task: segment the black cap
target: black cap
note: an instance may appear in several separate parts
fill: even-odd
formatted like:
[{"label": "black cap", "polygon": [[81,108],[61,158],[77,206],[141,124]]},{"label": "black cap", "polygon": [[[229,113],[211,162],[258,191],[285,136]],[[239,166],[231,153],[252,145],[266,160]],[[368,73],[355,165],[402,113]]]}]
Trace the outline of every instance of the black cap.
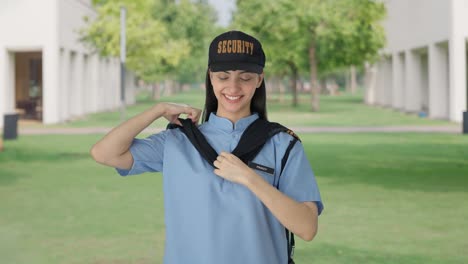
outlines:
[{"label": "black cap", "polygon": [[219,71],[238,70],[243,70],[256,73],[262,73],[265,65],[265,54],[259,41],[255,38],[241,31],[229,31],[217,36],[211,43],[209,49],[209,55],[208,66],[210,70],[215,72]]}]

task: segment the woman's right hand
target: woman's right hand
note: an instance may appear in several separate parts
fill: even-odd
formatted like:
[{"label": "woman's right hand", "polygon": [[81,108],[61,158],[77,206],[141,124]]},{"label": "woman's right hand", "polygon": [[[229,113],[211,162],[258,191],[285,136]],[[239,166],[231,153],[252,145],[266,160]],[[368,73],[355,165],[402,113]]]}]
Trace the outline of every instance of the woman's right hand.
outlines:
[{"label": "woman's right hand", "polygon": [[170,103],[165,102],[167,103],[161,103],[157,106],[162,107],[163,111],[163,116],[171,123],[177,124],[178,125],[182,125],[178,119],[181,114],[186,114],[187,118],[191,119],[193,123],[197,124],[200,118],[202,110],[190,106],[186,104]]}]

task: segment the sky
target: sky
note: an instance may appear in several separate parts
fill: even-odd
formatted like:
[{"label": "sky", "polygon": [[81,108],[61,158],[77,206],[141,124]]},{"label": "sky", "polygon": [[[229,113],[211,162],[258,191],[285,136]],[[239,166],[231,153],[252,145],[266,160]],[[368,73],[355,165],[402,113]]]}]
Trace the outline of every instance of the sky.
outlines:
[{"label": "sky", "polygon": [[227,26],[229,23],[231,19],[231,13],[233,9],[234,11],[235,5],[234,0],[208,0],[208,1],[218,12],[218,23],[222,26]]}]

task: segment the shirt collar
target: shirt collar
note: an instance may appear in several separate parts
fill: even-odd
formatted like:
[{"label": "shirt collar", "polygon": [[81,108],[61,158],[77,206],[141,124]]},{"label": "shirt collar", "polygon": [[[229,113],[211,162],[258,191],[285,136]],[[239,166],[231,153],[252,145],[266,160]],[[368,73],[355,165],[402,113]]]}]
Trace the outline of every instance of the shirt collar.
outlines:
[{"label": "shirt collar", "polygon": [[240,119],[234,124],[229,120],[226,118],[220,117],[216,115],[216,114],[212,112],[209,117],[208,124],[222,130],[226,132],[241,132],[245,130],[249,125],[257,119],[259,118],[258,114],[256,113],[255,113],[251,115]]}]

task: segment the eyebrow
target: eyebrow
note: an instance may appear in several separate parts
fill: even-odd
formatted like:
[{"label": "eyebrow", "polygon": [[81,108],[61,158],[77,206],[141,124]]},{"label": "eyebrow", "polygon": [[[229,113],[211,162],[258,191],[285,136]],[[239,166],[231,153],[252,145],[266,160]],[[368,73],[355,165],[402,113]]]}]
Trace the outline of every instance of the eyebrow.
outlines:
[{"label": "eyebrow", "polygon": [[[251,73],[248,71],[242,70],[242,72],[241,70],[239,74],[246,73]],[[230,72],[226,71],[222,71],[225,73],[230,74]]]}]

